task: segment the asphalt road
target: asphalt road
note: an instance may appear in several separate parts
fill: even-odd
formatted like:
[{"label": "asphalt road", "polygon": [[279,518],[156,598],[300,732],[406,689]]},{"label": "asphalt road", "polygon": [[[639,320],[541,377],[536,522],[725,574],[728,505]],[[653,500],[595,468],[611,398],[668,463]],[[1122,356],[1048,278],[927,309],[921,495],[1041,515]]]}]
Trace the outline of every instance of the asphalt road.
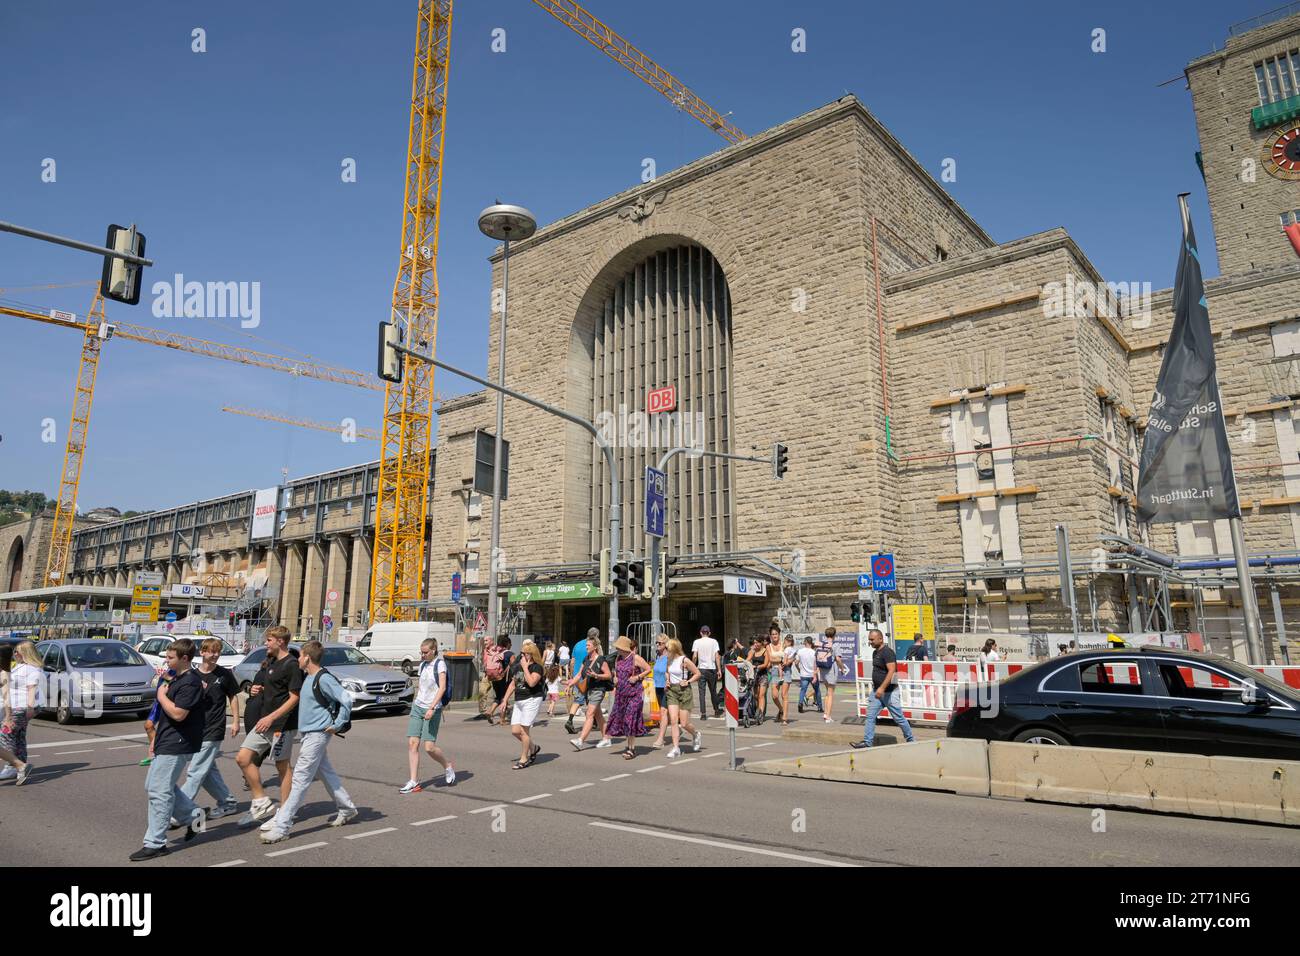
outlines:
[{"label": "asphalt road", "polygon": [[[36,772],[23,788],[0,782],[0,866],[261,866],[582,865],[595,862],[610,865],[1066,865],[1213,866],[1250,860],[1255,865],[1293,865],[1300,856],[1300,831],[1293,828],[1107,810],[1105,832],[1095,832],[1091,809],[728,772],[727,737],[721,721],[706,721],[705,749],[670,762],[643,737],[636,760],[621,760],[618,747],[574,753],[559,719],[536,729],[544,753],[531,769],[511,770],[518,748],[507,730],[469,719],[474,712],[459,704],[444,721],[441,739],[461,778],[449,788],[426,757],[422,777],[437,784],[414,796],[396,792],[406,778],[405,717],[358,717],[348,738],[330,743],[331,758],[362,815],[339,830],[326,826],[334,808],[322,784],[315,782],[289,841],[267,847],[232,817],[212,822],[207,833],[150,864],[129,864],[126,857],[141,845],[146,813],[141,725],[133,720],[104,720],[61,728],[45,718],[34,723],[30,735]],[[823,752],[827,745],[782,740],[771,724],[739,733],[740,760]],[[237,743],[230,741],[220,766],[235,795],[247,804],[232,757]]]}]

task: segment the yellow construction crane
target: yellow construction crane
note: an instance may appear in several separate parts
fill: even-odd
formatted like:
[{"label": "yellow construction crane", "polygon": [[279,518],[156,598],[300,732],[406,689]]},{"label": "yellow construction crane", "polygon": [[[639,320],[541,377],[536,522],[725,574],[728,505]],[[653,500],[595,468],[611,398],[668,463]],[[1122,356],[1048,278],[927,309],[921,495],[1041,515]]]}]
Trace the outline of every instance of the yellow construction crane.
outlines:
[{"label": "yellow construction crane", "polygon": [[[438,290],[436,270],[452,16],[452,0],[419,0],[413,73],[399,265],[392,298],[392,322],[401,330],[406,346],[433,355],[436,349]],[[423,597],[425,535],[435,397],[433,366],[420,362],[408,362],[400,384],[389,384],[385,391],[369,620],[375,623],[414,618],[414,610],[400,603]]]},{"label": "yellow construction crane", "polygon": [[104,311],[104,301],[98,287],[84,322],[73,313],[53,309],[47,314],[0,303],[0,314],[39,322],[79,331],[84,337],[74,392],[74,398],[44,579],[45,586],[57,586],[62,581],[71,547],[83,460],[86,448],[100,354],[104,342],[114,337],[310,378],[372,390],[382,390],[383,385],[379,379],[367,373],[223,344],[142,326],[107,322]]},{"label": "yellow construction crane", "polygon": [[535,4],[577,33],[666,97],[673,105],[691,114],[732,144],[746,140],[745,134],[724,116],[711,107],[683,83],[573,0],[532,0]]},{"label": "yellow construction crane", "polygon": [[[270,411],[228,406],[223,406],[220,411],[224,412],[269,421],[338,434],[344,433],[345,428],[340,424],[315,421],[293,417]],[[376,441],[380,439],[381,433],[378,429],[356,426],[353,432],[357,438]]]}]

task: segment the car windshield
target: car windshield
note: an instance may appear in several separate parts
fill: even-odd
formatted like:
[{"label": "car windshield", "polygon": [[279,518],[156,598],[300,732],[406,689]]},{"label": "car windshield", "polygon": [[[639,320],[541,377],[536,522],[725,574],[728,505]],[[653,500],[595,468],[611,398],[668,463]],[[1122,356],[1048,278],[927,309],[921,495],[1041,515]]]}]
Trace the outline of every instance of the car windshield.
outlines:
[{"label": "car windshield", "polygon": [[329,667],[333,666],[374,664],[374,662],[364,654],[351,647],[327,647],[323,649],[322,666]]},{"label": "car windshield", "polygon": [[66,650],[71,668],[88,669],[147,665],[147,663],[134,649],[122,642],[111,640],[100,640],[66,645]]}]

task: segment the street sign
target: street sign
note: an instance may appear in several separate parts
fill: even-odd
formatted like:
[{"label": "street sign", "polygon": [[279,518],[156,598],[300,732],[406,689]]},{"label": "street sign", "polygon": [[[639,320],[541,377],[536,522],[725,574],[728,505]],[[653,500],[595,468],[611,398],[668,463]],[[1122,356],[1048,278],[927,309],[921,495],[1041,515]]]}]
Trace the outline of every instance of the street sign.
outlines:
[{"label": "street sign", "polygon": [[765,579],[730,575],[723,575],[724,594],[733,594],[744,596],[766,597],[768,583]]},{"label": "street sign", "polygon": [[508,602],[517,603],[544,600],[554,600],[595,598],[601,596],[600,588],[598,583],[581,582],[573,583],[525,585],[510,587],[508,593]]},{"label": "street sign", "polygon": [[133,585],[154,586],[159,586],[163,584],[163,573],[155,571],[137,571],[134,575]]},{"label": "street sign", "polygon": [[167,623],[174,622],[178,619],[178,615],[173,611],[167,613],[166,618]]},{"label": "street sign", "polygon": [[[492,481],[495,459],[495,437],[493,433],[480,429],[475,432],[475,458],[473,488],[476,493],[491,496],[493,490]],[[510,441],[502,439],[501,485],[501,497],[503,501],[508,499],[510,448]]]},{"label": "street sign", "polygon": [[661,412],[669,412],[676,409],[676,385],[670,385],[650,390],[648,394],[647,403],[648,414],[655,414]]},{"label": "street sign", "polygon": [[459,603],[461,599],[462,589],[462,576],[460,572],[457,572],[452,575],[451,584],[451,600],[455,603]]},{"label": "street sign", "polygon": [[863,573],[858,575],[858,587],[860,590],[872,590],[872,577],[870,573]]},{"label": "street sign", "polygon": [[173,600],[185,598],[201,598],[205,596],[206,592],[205,586],[196,584],[182,584],[178,583],[171,586],[170,595]]},{"label": "street sign", "polygon": [[878,554],[872,557],[871,567],[872,589],[878,592],[891,592],[896,591],[896,584],[894,558],[892,554]]},{"label": "street sign", "polygon": [[667,473],[651,467],[646,467],[645,525],[647,534],[660,538],[664,537]]},{"label": "street sign", "polygon": [[[161,583],[156,585],[136,584],[133,590],[131,609],[131,621],[136,622],[157,623],[159,616],[161,593]],[[153,574],[157,572],[139,572],[139,574]]]},{"label": "street sign", "polygon": [[476,611],[473,628],[477,631],[482,631],[486,629],[487,625],[486,615],[483,610]]},{"label": "street sign", "polygon": [[333,626],[333,618],[327,613],[322,616],[322,627],[327,632],[331,631]]},{"label": "street sign", "polygon": [[326,600],[327,604],[331,606],[335,605],[338,601],[339,597],[339,593],[337,589],[330,589],[327,593]]},{"label": "street sign", "polygon": [[892,619],[892,632],[895,640],[912,641],[915,634],[920,633],[925,641],[934,641],[936,637],[933,606],[928,604],[924,605],[902,605],[896,604],[890,608]]}]

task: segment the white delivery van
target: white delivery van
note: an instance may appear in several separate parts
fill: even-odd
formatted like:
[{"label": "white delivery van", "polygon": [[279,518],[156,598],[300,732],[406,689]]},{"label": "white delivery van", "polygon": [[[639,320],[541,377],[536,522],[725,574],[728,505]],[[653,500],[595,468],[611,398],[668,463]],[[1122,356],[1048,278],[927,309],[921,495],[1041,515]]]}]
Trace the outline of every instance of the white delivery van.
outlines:
[{"label": "white delivery van", "polygon": [[455,649],[455,629],[453,624],[441,622],[388,622],[371,625],[355,646],[372,659],[379,663],[400,665],[404,672],[409,675],[417,672],[420,661],[420,646],[425,639],[431,638],[437,641],[441,652]]}]

